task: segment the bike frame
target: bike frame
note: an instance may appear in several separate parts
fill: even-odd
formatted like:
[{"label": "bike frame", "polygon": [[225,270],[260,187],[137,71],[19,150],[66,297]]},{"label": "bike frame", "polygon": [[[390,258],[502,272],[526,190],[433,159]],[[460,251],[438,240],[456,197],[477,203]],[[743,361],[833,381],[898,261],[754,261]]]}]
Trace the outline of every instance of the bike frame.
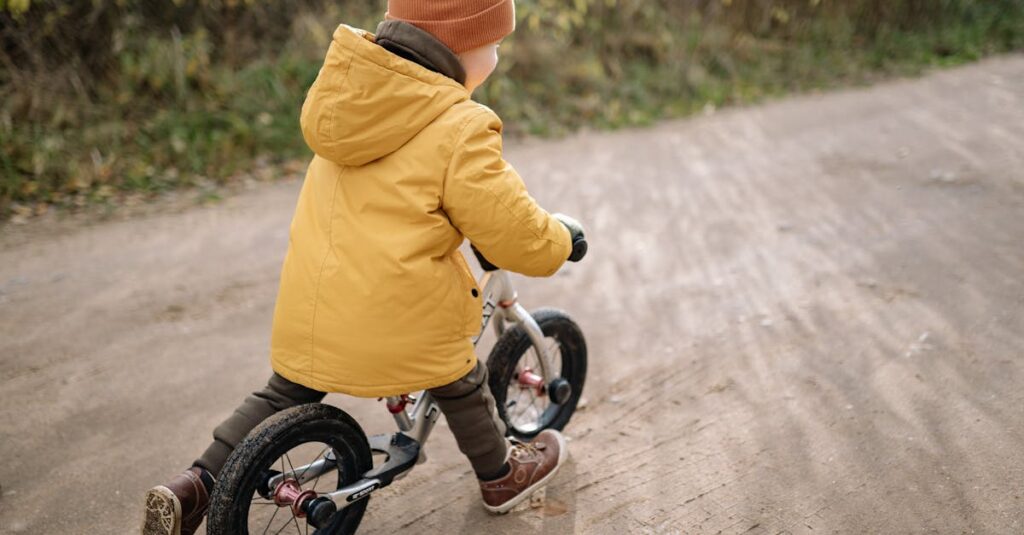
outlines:
[{"label": "bike frame", "polygon": [[[369,438],[370,450],[388,456],[384,463],[366,473],[359,481],[321,496],[330,499],[339,510],[344,508],[400,478],[425,459],[422,449],[440,415],[440,409],[427,390],[416,395],[388,396],[386,403],[400,431],[392,435],[375,435]],[[488,325],[493,323],[496,334],[500,336],[507,330],[508,324],[519,325],[528,335],[538,356],[543,384],[549,384],[556,379],[549,351],[544,342],[544,334],[535,320],[519,302],[508,271],[497,270],[485,272],[478,285],[483,288],[482,324],[480,331],[472,340],[475,347]],[[277,494],[288,479],[295,480],[300,486],[335,468],[333,451],[328,451],[324,458],[271,477],[265,486]],[[296,499],[298,495],[289,497],[293,490],[283,497]]]}]

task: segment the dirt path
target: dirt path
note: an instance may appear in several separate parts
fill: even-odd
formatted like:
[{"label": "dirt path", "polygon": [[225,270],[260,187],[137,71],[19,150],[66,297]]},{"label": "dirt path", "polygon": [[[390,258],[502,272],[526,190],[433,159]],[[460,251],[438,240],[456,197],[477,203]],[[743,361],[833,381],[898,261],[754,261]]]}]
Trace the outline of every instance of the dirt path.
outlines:
[{"label": "dirt path", "polygon": [[[431,462],[373,499],[362,533],[391,533],[414,527],[422,533],[917,533],[1024,533],[1024,159],[1024,57],[1015,56],[875,88],[801,98],[638,130],[514,146],[508,153],[544,205],[578,216],[589,225],[593,255],[550,280],[520,281],[526,305],[555,305],[571,311],[585,328],[592,354],[586,405],[569,426],[573,460],[551,486],[545,507],[494,519],[482,511],[468,466],[443,428],[426,445]],[[139,519],[141,492],[187,464],[206,444],[210,429],[269,373],[266,350],[277,277],[298,184],[293,181],[233,197],[221,205],[53,233],[26,242],[0,229],[0,533],[131,533]],[[385,411],[375,402],[331,397],[374,432],[391,427]]]}]

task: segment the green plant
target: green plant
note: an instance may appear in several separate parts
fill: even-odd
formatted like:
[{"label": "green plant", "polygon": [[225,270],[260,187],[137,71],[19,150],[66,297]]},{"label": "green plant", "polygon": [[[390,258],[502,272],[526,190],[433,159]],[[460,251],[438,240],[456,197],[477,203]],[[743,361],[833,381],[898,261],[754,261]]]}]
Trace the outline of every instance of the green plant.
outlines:
[{"label": "green plant", "polygon": [[[135,0],[0,0],[0,215],[51,205],[74,206],[95,202],[114,202],[125,194],[156,194],[174,187],[229,181],[256,158],[278,160],[308,155],[297,128],[302,97],[316,75],[332,31],[339,21],[372,29],[381,16],[382,2],[372,0],[271,2],[267,0],[176,0],[170,3]],[[473,96],[497,110],[512,132],[557,136],[587,124],[612,129],[793,92],[861,82],[889,74],[915,73],[927,67],[952,65],[1024,46],[1024,0],[518,0],[518,32],[502,44],[499,72]]]}]

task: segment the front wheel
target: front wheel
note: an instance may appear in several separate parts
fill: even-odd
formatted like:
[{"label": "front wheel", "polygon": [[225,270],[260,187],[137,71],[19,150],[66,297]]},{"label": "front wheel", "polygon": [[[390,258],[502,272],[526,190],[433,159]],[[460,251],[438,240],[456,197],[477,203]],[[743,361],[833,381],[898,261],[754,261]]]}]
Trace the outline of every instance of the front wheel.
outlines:
[{"label": "front wheel", "polygon": [[[294,479],[295,493],[312,491],[315,496],[341,488],[359,480],[364,473],[372,468],[372,456],[366,437],[357,422],[338,408],[318,403],[292,407],[269,418],[254,429],[236,448],[221,471],[213,493],[208,517],[207,533],[211,535],[239,535],[268,533],[297,533],[301,535],[311,532],[306,519],[296,515],[293,508],[280,503],[267,487],[268,478],[283,473],[302,474],[296,468],[327,460],[335,467],[312,480],[300,484]],[[353,534],[360,522],[368,501],[367,497],[336,513],[315,533],[322,534]]]},{"label": "front wheel", "polygon": [[527,442],[545,429],[561,430],[568,423],[576,408],[584,385],[587,365],[587,350],[585,340],[579,326],[564,312],[553,309],[541,309],[531,314],[541,328],[557,379],[548,383],[543,380],[539,355],[525,329],[520,324],[502,334],[492,350],[488,359],[489,383],[500,416],[506,423],[509,435]]}]

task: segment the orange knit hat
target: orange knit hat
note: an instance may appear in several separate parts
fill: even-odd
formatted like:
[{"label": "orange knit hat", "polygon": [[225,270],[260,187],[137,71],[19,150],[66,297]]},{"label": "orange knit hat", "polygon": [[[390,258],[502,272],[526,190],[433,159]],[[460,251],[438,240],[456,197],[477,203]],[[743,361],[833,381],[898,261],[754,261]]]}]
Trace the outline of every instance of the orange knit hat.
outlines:
[{"label": "orange knit hat", "polygon": [[386,20],[399,20],[407,22],[431,34],[457,54],[500,40],[513,32],[515,27],[515,14],[513,0],[388,0],[388,10],[385,16]]}]

